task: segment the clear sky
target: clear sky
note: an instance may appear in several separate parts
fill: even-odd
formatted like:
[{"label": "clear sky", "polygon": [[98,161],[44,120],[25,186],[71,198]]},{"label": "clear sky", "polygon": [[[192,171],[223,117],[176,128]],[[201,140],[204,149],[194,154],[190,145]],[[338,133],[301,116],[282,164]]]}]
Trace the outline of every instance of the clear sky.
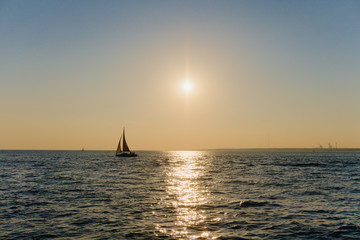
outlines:
[{"label": "clear sky", "polygon": [[[0,8],[0,149],[115,149],[123,127],[126,127],[129,146],[134,149],[155,150],[214,148],[285,147],[317,147],[320,143],[325,147],[329,142],[340,147],[360,147],[360,2],[342,0],[292,1],[85,1],[58,0],[49,1],[1,0]],[[188,92],[182,87],[188,76],[192,88]]]}]

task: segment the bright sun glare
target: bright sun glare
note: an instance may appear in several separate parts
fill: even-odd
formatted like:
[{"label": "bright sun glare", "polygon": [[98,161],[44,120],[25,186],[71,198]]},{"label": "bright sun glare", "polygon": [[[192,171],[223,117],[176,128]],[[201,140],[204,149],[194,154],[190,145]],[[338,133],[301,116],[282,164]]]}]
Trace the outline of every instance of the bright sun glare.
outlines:
[{"label": "bright sun glare", "polygon": [[186,81],[183,86],[184,91],[186,92],[190,92],[192,89],[192,84],[191,83],[187,78]]}]

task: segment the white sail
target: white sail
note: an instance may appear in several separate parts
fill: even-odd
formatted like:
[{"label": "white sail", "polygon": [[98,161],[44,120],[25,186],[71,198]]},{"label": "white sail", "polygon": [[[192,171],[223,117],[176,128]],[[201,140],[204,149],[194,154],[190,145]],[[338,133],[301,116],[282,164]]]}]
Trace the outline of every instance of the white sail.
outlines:
[{"label": "white sail", "polygon": [[118,146],[117,149],[116,154],[121,153],[121,141],[122,135],[119,140]]},{"label": "white sail", "polygon": [[127,151],[130,152],[130,150],[126,142],[125,137],[125,129],[123,129],[123,151]]}]

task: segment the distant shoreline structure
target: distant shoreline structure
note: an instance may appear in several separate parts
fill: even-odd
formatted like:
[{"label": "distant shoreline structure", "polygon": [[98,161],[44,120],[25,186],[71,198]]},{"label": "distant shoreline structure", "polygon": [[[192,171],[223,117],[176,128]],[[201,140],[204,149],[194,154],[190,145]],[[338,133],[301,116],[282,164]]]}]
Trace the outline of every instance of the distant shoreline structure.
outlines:
[{"label": "distant shoreline structure", "polygon": [[285,151],[304,152],[341,152],[356,151],[360,151],[360,148],[331,148],[333,149],[325,148],[219,148],[217,149],[209,149],[207,150],[224,151]]}]

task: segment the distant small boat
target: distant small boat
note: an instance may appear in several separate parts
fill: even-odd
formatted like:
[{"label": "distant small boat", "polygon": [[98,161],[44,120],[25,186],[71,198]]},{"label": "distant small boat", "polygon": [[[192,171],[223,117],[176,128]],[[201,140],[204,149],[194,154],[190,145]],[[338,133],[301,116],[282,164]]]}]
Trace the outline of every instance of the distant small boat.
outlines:
[{"label": "distant small boat", "polygon": [[[116,157],[136,157],[137,155],[136,153],[131,151],[128,146],[125,139],[125,127],[123,130],[123,133],[119,140],[118,146],[116,152]],[[122,143],[122,150],[121,147],[121,140],[123,140]]]},{"label": "distant small boat", "polygon": [[81,151],[85,151],[83,147]]}]

